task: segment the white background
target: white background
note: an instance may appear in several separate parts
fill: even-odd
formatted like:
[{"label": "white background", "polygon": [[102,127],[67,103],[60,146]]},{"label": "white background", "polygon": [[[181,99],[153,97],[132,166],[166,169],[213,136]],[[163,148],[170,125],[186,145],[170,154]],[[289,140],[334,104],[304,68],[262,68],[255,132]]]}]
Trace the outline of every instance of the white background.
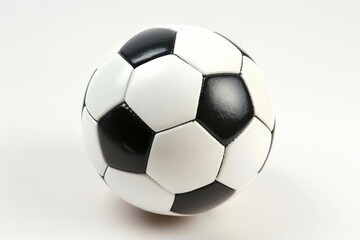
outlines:
[{"label": "white background", "polygon": [[[0,1],[0,235],[0,239],[237,239],[272,239],[277,240],[318,239],[360,239],[360,88],[359,59],[360,29],[359,1],[334,0],[270,1],[155,1],[40,1]],[[277,135],[271,157],[262,174],[239,196],[218,209],[194,217],[176,218],[157,216],[135,209],[112,194],[96,173],[87,157],[81,140],[80,115],[83,95],[88,80],[93,70],[118,44],[144,28],[173,23],[197,25],[220,32],[237,43],[252,56],[267,76],[277,113]]]}]

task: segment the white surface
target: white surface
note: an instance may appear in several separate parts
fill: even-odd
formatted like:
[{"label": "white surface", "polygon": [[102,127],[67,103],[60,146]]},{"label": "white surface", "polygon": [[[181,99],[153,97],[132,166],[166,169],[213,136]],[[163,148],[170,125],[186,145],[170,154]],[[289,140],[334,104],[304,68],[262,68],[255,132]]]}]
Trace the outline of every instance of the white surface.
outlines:
[{"label": "white surface", "polygon": [[149,211],[170,215],[170,209],[173,203],[175,195],[167,191],[145,174],[131,173],[123,171],[108,167],[104,177],[106,182],[111,189],[119,196],[126,201],[142,209]]},{"label": "white surface", "polygon": [[265,160],[269,150],[271,141],[271,133],[267,127],[256,118],[253,118],[244,131],[232,142],[226,147],[224,158],[217,180],[225,185],[237,190],[241,190],[245,186],[255,177],[262,166]]},{"label": "white surface", "polygon": [[106,113],[114,107],[123,102],[125,98],[125,95],[129,80],[133,69],[131,65],[117,53],[114,53],[107,59],[101,65],[95,73],[90,82],[86,96],[85,102],[90,114],[97,120],[98,120]]},{"label": "white surface", "polygon": [[94,167],[98,173],[99,173],[102,177],[104,173],[107,166],[101,150],[98,136],[97,127],[97,123],[90,115],[86,107],[83,109],[82,118],[81,117],[82,126],[81,124],[85,148],[88,150],[87,154],[89,158],[92,162]]},{"label": "white surface", "polygon": [[126,96],[126,101],[132,110],[149,126],[156,132],[172,127],[191,120],[195,119],[202,82],[202,74],[174,55],[167,55],[148,62],[136,68],[133,72]]},{"label": "white surface", "polygon": [[[55,1],[34,0],[30,1],[0,1],[0,120],[0,240],[22,239],[47,240],[51,239],[164,240],[194,239],[225,240],[243,239],[248,240],[359,240],[360,232],[360,173],[360,111],[358,106],[360,85],[359,58],[360,51],[359,12],[360,2],[354,0],[340,1],[310,0],[296,1],[274,0],[246,1],[230,0],[225,3],[213,0],[201,1],[114,1]],[[107,188],[90,163],[82,143],[80,115],[85,88],[91,74],[104,57],[120,43],[145,28],[172,23],[194,24],[214,30],[228,37],[249,53],[264,72],[273,98],[277,117],[277,130],[272,153],[263,171],[250,185],[229,203],[210,212],[192,217],[180,218],[162,217],[144,213],[121,200]]]},{"label": "white surface", "polygon": [[258,66],[250,59],[245,56],[243,58],[243,63],[241,73],[244,81],[248,89],[254,106],[255,114],[259,119],[263,121],[270,130],[272,130],[274,126],[275,120],[275,115],[272,102],[268,88],[268,84],[265,79]]},{"label": "white surface", "polygon": [[175,54],[189,63],[205,75],[220,73],[239,73],[241,68],[242,54],[235,46],[224,38],[211,31],[198,28],[184,28],[177,31],[174,52]]},{"label": "white surface", "polygon": [[219,170],[224,152],[224,147],[219,143],[202,127],[196,122],[191,122],[157,134],[156,133],[150,153],[146,172],[156,181],[162,186],[173,193],[181,193],[191,191],[209,184],[214,181]]}]

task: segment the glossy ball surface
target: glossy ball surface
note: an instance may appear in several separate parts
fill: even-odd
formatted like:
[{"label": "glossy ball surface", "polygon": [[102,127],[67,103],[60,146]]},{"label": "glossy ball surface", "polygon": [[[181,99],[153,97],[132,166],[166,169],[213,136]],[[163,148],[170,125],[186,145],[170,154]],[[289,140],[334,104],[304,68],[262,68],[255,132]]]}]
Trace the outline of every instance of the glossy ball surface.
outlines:
[{"label": "glossy ball surface", "polygon": [[228,39],[217,33],[196,27],[170,26],[148,29],[137,34],[126,42],[119,50],[108,57],[105,62],[96,69],[90,80],[86,91],[82,112],[82,125],[85,144],[94,167],[111,189],[125,201],[144,210],[165,215],[191,215],[207,211],[223,203],[236,192],[244,188],[262,169],[270,152],[275,125],[275,118],[271,102],[264,78],[255,62],[241,49]]}]

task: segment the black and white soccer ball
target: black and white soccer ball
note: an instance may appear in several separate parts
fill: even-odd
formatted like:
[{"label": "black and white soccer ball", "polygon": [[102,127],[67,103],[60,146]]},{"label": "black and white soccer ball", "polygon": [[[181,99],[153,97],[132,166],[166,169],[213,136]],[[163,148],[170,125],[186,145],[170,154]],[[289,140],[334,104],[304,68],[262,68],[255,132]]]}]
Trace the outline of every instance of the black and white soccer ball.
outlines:
[{"label": "black and white soccer ball", "polygon": [[94,73],[87,88],[82,113],[82,125],[85,144],[93,164],[108,186],[125,201],[147,211],[168,215],[190,215],[200,213],[216,207],[242,189],[259,173],[267,159],[272,143],[275,121],[272,105],[263,77],[254,61],[243,51],[232,42],[218,33],[195,27],[174,26],[149,29],[139,33],[126,42],[119,50],[111,55]]}]

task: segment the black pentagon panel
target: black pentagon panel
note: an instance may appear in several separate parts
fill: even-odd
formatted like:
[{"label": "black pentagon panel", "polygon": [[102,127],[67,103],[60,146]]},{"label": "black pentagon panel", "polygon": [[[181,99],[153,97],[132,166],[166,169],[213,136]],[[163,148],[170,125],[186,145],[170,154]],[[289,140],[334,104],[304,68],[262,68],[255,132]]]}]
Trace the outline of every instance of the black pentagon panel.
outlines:
[{"label": "black pentagon panel", "polygon": [[99,120],[98,125],[98,132],[100,144],[105,160],[109,166],[122,170],[139,173],[145,173],[148,157],[153,139],[155,134],[131,109],[124,103],[114,108]]},{"label": "black pentagon panel", "polygon": [[224,185],[217,181],[215,181],[208,185],[193,191],[185,193],[175,195],[175,199],[171,209],[172,212],[182,214],[196,214],[204,212],[213,208],[219,205],[230,197],[236,191]]},{"label": "black pentagon panel", "polygon": [[259,174],[262,171],[265,165],[266,164],[272,149],[274,139],[275,135],[276,123],[276,119],[274,125],[272,132],[271,133],[271,140],[270,147],[268,151],[268,153],[265,160],[263,164],[258,172]]},{"label": "black pentagon panel", "polygon": [[152,28],[139,33],[126,42],[122,47],[119,52],[134,68],[144,63],[161,56],[167,55],[173,53],[176,35],[176,32],[172,30],[163,28]]},{"label": "black pentagon panel", "polygon": [[224,38],[234,45],[242,54],[242,55],[247,57],[251,59],[251,60],[255,62],[249,55],[250,54],[248,54],[241,48],[236,44],[228,38],[224,36],[223,35],[216,32],[214,32]]},{"label": "black pentagon panel", "polygon": [[215,75],[211,76],[205,77],[200,98],[196,120],[213,136],[221,143],[225,146],[237,137],[243,129],[250,121],[254,115],[254,108],[248,91],[242,79],[239,75]]}]

